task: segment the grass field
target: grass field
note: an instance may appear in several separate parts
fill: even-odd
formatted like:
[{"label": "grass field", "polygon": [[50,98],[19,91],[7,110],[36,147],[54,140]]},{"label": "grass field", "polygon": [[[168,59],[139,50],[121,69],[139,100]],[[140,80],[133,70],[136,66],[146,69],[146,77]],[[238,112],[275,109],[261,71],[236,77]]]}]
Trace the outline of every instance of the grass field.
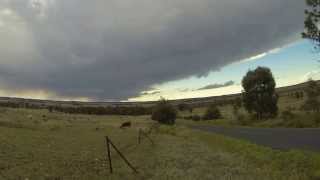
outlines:
[{"label": "grass field", "polygon": [[[161,126],[150,134],[151,138],[155,141],[155,146],[151,145],[149,141],[145,140],[139,145],[137,137],[139,128],[148,129],[153,123],[148,116],[105,116],[71,115],[59,113],[49,113],[45,110],[9,109],[2,108],[0,114],[0,179],[26,179],[30,180],[53,179],[137,179],[232,179],[315,179],[320,178],[320,154],[295,150],[289,151],[278,151],[248,143],[246,141],[229,138],[219,135],[192,130],[184,126],[185,121],[181,120],[174,127]],[[128,159],[138,170],[138,175],[132,172],[113,150],[112,155],[114,169],[114,173],[110,175],[106,159],[106,147],[104,138],[107,134]],[[133,127],[123,130],[119,128],[120,124],[129,120],[133,123]]]},{"label": "grass field", "polygon": [[[279,110],[278,111],[278,115],[276,118],[268,119],[257,121],[254,116],[251,115],[242,107],[239,109],[237,115],[234,113],[233,106],[231,105],[220,106],[218,107],[223,117],[219,119],[212,121],[203,121],[197,122],[197,124],[206,125],[232,126],[262,127],[269,128],[277,127],[300,128],[316,128],[320,127],[320,113],[316,113],[308,112],[301,110],[301,106],[305,103],[303,99],[297,99],[293,97],[283,97],[279,99],[278,106]],[[188,111],[179,112],[179,117],[183,118],[194,115],[204,116],[206,109],[206,107],[199,108],[195,108],[192,113]],[[293,113],[293,117],[286,119],[282,117],[282,112],[289,109]],[[189,123],[194,124],[194,122],[184,121],[187,125]]]}]

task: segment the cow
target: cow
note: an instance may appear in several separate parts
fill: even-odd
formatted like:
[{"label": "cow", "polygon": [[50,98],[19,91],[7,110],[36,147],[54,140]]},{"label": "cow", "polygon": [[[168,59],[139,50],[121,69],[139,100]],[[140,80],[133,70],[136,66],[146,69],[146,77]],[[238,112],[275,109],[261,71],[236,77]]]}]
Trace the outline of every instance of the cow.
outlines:
[{"label": "cow", "polygon": [[125,122],[121,124],[120,128],[122,129],[126,127],[131,127],[131,122],[127,121],[129,122]]}]

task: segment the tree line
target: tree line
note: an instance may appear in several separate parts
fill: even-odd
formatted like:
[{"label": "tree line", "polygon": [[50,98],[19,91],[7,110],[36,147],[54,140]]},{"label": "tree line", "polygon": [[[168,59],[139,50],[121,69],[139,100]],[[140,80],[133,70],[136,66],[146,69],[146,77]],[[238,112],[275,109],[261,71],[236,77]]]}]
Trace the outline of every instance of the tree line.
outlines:
[{"label": "tree line", "polygon": [[54,106],[50,106],[48,111],[53,111],[66,113],[73,114],[79,114],[98,115],[130,115],[134,116],[145,115],[150,115],[152,112],[152,108],[150,107],[136,106],[129,107],[125,106],[120,106],[96,107],[80,106],[70,107]]},{"label": "tree line", "polygon": [[42,104],[39,105],[30,103],[12,102],[0,102],[0,107],[18,108],[35,109],[48,109],[49,112],[59,112],[71,114],[78,114],[99,115],[130,115],[134,116],[143,115],[150,115],[152,112],[152,107],[136,106],[109,106],[105,107],[93,106],[58,106],[60,105],[53,106]]}]

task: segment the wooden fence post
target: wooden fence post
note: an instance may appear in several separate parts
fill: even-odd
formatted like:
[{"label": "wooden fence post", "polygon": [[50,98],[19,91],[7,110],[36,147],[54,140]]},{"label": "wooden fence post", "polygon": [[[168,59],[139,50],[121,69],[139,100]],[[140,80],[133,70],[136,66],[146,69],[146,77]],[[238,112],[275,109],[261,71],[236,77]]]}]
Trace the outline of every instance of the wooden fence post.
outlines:
[{"label": "wooden fence post", "polygon": [[108,149],[109,164],[111,168],[110,169],[111,174],[112,172],[112,166],[111,162],[110,149],[110,144],[113,147],[120,156],[131,169],[136,173],[138,173],[138,172],[132,165],[119,150],[112,142],[108,137],[107,135],[106,137],[107,142],[108,146],[109,151]]},{"label": "wooden fence post", "polygon": [[107,152],[109,164],[110,171],[111,175],[113,173],[112,164],[111,156],[110,147],[110,143],[108,142],[110,142],[108,137],[106,135],[105,139],[106,138]]}]

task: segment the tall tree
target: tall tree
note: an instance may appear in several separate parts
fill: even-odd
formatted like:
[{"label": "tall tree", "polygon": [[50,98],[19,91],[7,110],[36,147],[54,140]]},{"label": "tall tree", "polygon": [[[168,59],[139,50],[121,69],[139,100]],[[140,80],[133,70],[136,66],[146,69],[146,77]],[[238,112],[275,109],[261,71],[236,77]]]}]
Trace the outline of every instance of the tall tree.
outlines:
[{"label": "tall tree", "polygon": [[277,115],[278,109],[277,105],[278,97],[275,91],[276,84],[270,69],[265,67],[258,67],[257,69],[248,71],[242,81],[242,85],[244,90],[243,95],[243,103],[245,107],[249,113],[256,113],[257,119],[261,119],[265,117],[273,117]]},{"label": "tall tree", "polygon": [[305,11],[305,20],[304,25],[305,23],[305,29],[302,35],[303,38],[311,40],[315,45],[316,50],[320,50],[320,32],[319,28],[320,12],[320,0],[306,0],[306,3],[308,7]]}]

